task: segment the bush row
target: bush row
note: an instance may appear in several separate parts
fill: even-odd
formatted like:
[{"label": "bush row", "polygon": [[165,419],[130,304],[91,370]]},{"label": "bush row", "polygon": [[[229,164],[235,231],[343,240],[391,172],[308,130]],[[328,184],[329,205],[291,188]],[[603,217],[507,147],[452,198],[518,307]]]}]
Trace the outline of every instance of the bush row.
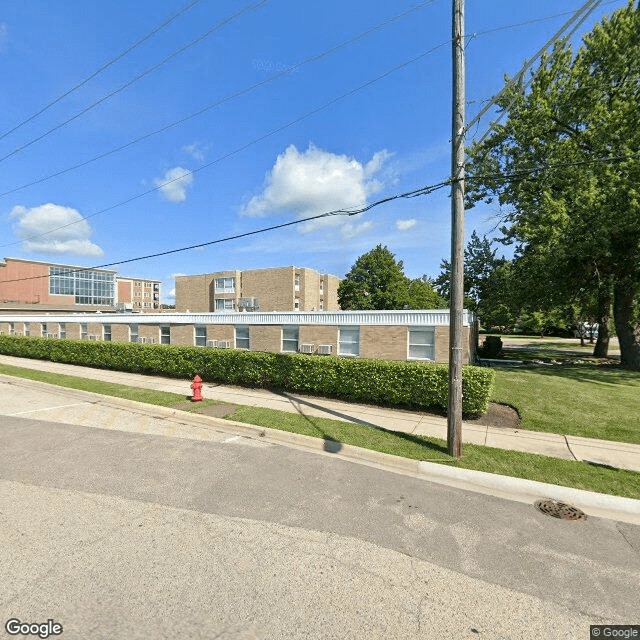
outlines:
[{"label": "bush row", "polygon": [[[0,335],[0,353],[11,355],[101,368],[191,379],[197,374],[206,382],[218,382],[242,386],[261,387],[333,397],[374,404],[448,410],[448,365],[424,363],[292,354],[283,354],[183,346],[53,339]],[[463,413],[471,415],[487,412],[495,375],[491,369],[471,366],[463,366]]]}]

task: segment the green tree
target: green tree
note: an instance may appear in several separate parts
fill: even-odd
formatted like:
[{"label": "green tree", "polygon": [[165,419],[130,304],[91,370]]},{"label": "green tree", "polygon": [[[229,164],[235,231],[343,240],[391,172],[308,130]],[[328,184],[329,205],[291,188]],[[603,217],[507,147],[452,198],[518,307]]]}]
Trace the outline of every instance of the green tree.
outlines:
[{"label": "green tree", "polygon": [[409,303],[409,283],[403,271],[403,262],[395,260],[394,254],[386,247],[379,244],[375,248],[359,257],[339,285],[338,290],[338,301],[342,310],[370,310],[401,309]]},{"label": "green tree", "polygon": [[359,257],[338,287],[338,302],[343,310],[387,310],[408,308],[413,309],[424,309],[441,308],[447,305],[435,291],[427,276],[411,280],[404,274],[402,261],[396,261],[395,256],[386,246],[378,245],[373,249]]},{"label": "green tree", "polygon": [[412,309],[434,309],[447,308],[447,301],[435,291],[432,280],[424,274],[421,278],[417,278],[409,281],[408,288],[409,299],[408,300],[408,306]]},{"label": "green tree", "polygon": [[502,230],[505,241],[516,243],[520,275],[525,265],[538,282],[530,287],[530,296],[536,293],[541,304],[563,297],[566,304],[580,299],[586,290],[597,303],[600,323],[604,332],[612,295],[614,321],[621,348],[621,359],[624,366],[640,370],[640,320],[636,313],[640,290],[640,128],[637,121],[640,105],[640,11],[631,2],[594,27],[574,56],[571,46],[563,42],[544,58],[528,89],[516,86],[504,96],[500,107],[508,114],[504,125],[495,125],[487,139],[469,148],[468,202],[497,198],[506,213]]}]

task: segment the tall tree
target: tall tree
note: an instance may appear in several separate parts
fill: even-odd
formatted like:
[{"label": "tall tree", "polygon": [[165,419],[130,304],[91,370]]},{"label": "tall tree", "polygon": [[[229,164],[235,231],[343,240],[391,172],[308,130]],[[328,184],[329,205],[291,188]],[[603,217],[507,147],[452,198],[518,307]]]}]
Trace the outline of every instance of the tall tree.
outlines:
[{"label": "tall tree", "polygon": [[469,202],[496,198],[507,209],[502,230],[506,241],[516,243],[519,255],[526,257],[540,281],[535,290],[574,295],[585,289],[597,296],[603,326],[609,309],[606,296],[612,291],[614,320],[621,348],[621,359],[624,366],[640,370],[640,320],[636,313],[640,290],[640,130],[637,119],[640,112],[640,12],[631,2],[594,27],[574,56],[571,46],[564,42],[543,60],[528,89],[514,87],[500,104],[507,114],[505,125],[495,125],[486,140],[471,147],[468,184]]},{"label": "tall tree", "polygon": [[343,310],[387,310],[408,308],[413,309],[429,309],[446,307],[446,303],[435,291],[429,278],[425,276],[411,280],[404,274],[402,261],[396,261],[395,256],[386,246],[378,245],[373,249],[359,257],[338,287],[338,302]]},{"label": "tall tree", "polygon": [[339,285],[338,290],[338,302],[343,310],[369,310],[402,309],[409,302],[408,280],[404,274],[402,261],[396,261],[393,253],[386,247],[379,244],[375,248],[359,257]]}]

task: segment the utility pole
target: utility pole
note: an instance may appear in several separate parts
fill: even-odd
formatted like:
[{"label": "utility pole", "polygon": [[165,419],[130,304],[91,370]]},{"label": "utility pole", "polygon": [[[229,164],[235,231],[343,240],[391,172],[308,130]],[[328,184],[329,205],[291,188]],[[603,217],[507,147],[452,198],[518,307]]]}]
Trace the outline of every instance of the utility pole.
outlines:
[{"label": "utility pole", "polygon": [[464,298],[463,277],[464,255],[464,198],[465,152],[464,144],[465,126],[464,7],[464,0],[453,0],[452,39],[453,69],[451,177],[452,181],[451,198],[451,215],[452,221],[451,244],[450,321],[448,424],[447,433],[448,453],[456,458],[460,458],[462,451],[462,367],[463,345],[463,308]]}]

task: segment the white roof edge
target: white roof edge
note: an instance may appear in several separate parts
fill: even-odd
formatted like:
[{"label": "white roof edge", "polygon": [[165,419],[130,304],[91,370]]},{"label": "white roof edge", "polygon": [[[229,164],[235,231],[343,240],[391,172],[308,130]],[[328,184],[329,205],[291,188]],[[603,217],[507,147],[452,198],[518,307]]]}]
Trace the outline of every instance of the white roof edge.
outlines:
[{"label": "white roof edge", "polygon": [[[290,311],[285,312],[207,313],[148,313],[140,314],[106,313],[67,314],[56,313],[31,315],[5,315],[0,312],[0,322],[86,322],[114,324],[203,324],[246,325],[374,325],[449,326],[449,309],[429,310],[341,311],[306,312]],[[472,312],[465,310],[463,314],[463,324],[468,325],[476,319]]]}]

